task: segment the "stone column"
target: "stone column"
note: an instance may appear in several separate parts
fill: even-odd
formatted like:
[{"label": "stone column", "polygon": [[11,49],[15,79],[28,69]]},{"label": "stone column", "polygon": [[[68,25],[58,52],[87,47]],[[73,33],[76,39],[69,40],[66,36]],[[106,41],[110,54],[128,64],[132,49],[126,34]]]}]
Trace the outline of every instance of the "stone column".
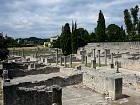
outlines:
[{"label": "stone column", "polygon": [[3,70],[3,65],[0,61],[0,70]]},{"label": "stone column", "polygon": [[58,64],[58,49],[56,49],[56,64]]},{"label": "stone column", "polygon": [[3,78],[4,80],[8,79],[8,70],[3,70]]},{"label": "stone column", "polygon": [[101,67],[100,56],[100,50],[98,50],[98,66]]},{"label": "stone column", "polygon": [[18,51],[18,56],[22,56],[20,54],[20,50],[16,50]]},{"label": "stone column", "polygon": [[85,56],[85,66],[87,66],[87,56]]},{"label": "stone column", "polygon": [[64,56],[64,65],[66,68],[66,56]]},{"label": "stone column", "polygon": [[45,65],[48,65],[48,58],[45,58]]},{"label": "stone column", "polygon": [[72,67],[72,54],[70,54],[70,67]]},{"label": "stone column", "polygon": [[91,60],[91,68],[97,69],[96,68],[96,59],[97,58]]},{"label": "stone column", "polygon": [[60,55],[60,66],[62,66],[62,55]]},{"label": "stone column", "polygon": [[114,68],[113,56],[113,53],[111,53],[111,68]]},{"label": "stone column", "polygon": [[84,55],[81,55],[81,63],[84,64]]},{"label": "stone column", "polygon": [[119,73],[119,62],[117,60],[116,64],[117,68],[116,73]]},{"label": "stone column", "polygon": [[96,58],[95,51],[95,49],[93,49],[94,53],[93,55],[95,56],[93,56],[95,61]]},{"label": "stone column", "polygon": [[105,65],[107,65],[107,49],[105,49]]},{"label": "stone column", "polygon": [[24,49],[22,49],[22,57],[24,57]]}]

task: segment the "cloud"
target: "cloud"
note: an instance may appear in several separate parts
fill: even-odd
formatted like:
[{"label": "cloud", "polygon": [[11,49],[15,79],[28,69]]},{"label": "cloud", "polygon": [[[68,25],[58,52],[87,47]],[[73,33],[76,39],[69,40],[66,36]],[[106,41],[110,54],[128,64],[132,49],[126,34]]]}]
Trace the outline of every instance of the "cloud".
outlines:
[{"label": "cloud", "polygon": [[53,36],[61,33],[61,26],[65,24],[67,22],[71,23],[72,20],[76,20],[78,24],[78,27],[82,27],[86,28],[89,32],[94,31],[97,22],[99,10],[102,10],[104,14],[106,21],[106,25],[108,25],[114,23],[120,25],[124,25],[123,20],[123,13],[124,9],[128,8],[128,9],[136,5],[137,3],[140,7],[140,1],[138,0],[0,0],[1,1],[0,6],[0,31],[3,31],[8,34],[15,37],[30,37],[28,36],[44,37],[42,38]]}]

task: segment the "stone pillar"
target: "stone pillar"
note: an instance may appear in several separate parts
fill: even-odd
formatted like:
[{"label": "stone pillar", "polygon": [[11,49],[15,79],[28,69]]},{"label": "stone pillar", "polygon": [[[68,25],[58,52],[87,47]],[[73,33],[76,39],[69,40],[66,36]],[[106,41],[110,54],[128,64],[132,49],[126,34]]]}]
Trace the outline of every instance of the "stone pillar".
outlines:
[{"label": "stone pillar", "polygon": [[95,51],[95,49],[93,49],[94,53],[93,55],[95,56],[93,56],[95,61],[96,58]]},{"label": "stone pillar", "polygon": [[119,73],[119,62],[117,60],[116,64],[117,68],[116,73]]},{"label": "stone pillar", "polygon": [[3,65],[4,64],[0,63],[0,70],[3,70]]},{"label": "stone pillar", "polygon": [[3,70],[3,78],[4,80],[8,79],[8,70]]},{"label": "stone pillar", "polygon": [[22,57],[26,56],[24,54],[24,49],[22,49]]},{"label": "stone pillar", "polygon": [[45,64],[48,65],[48,58],[45,58]]},{"label": "stone pillar", "polygon": [[60,66],[62,66],[62,62],[63,58],[62,60],[62,55],[60,55]]},{"label": "stone pillar", "polygon": [[66,68],[66,56],[64,56],[64,65]]},{"label": "stone pillar", "polygon": [[72,54],[70,54],[70,67],[72,67]]},{"label": "stone pillar", "polygon": [[62,105],[62,88],[58,86],[53,86],[52,89],[52,104],[55,105]]},{"label": "stone pillar", "polygon": [[56,49],[56,66],[58,63],[58,49]]},{"label": "stone pillar", "polygon": [[20,54],[20,50],[16,50],[18,51],[18,56],[22,56]]},{"label": "stone pillar", "polygon": [[87,66],[87,56],[85,56],[85,66]]},{"label": "stone pillar", "polygon": [[107,65],[107,49],[105,49],[105,65]]},{"label": "stone pillar", "polygon": [[84,55],[81,55],[81,63],[84,64]]},{"label": "stone pillar", "polygon": [[113,53],[111,53],[111,68],[114,68],[113,56]]},{"label": "stone pillar", "polygon": [[96,68],[96,59],[97,58],[91,60],[91,68],[97,69]]},{"label": "stone pillar", "polygon": [[100,56],[100,50],[98,50],[98,66],[101,67]]}]

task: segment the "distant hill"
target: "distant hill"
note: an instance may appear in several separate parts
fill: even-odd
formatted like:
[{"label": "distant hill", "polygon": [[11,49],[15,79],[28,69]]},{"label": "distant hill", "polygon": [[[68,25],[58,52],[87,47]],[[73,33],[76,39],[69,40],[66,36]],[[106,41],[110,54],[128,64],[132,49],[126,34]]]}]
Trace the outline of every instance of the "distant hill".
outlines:
[{"label": "distant hill", "polygon": [[34,45],[43,44],[44,42],[48,42],[49,40],[49,38],[45,39],[34,37],[31,37],[27,38],[20,38],[16,39],[18,43],[25,44],[36,44]]}]

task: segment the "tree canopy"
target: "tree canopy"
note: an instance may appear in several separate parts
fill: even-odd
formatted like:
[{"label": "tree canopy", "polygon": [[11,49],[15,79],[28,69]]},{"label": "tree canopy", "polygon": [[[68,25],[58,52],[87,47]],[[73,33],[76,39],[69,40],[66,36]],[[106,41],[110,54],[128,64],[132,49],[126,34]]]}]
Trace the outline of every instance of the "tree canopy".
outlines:
[{"label": "tree canopy", "polygon": [[6,37],[3,36],[3,33],[0,33],[0,61],[2,61],[8,58],[9,50],[8,52],[7,46],[8,48]]}]

